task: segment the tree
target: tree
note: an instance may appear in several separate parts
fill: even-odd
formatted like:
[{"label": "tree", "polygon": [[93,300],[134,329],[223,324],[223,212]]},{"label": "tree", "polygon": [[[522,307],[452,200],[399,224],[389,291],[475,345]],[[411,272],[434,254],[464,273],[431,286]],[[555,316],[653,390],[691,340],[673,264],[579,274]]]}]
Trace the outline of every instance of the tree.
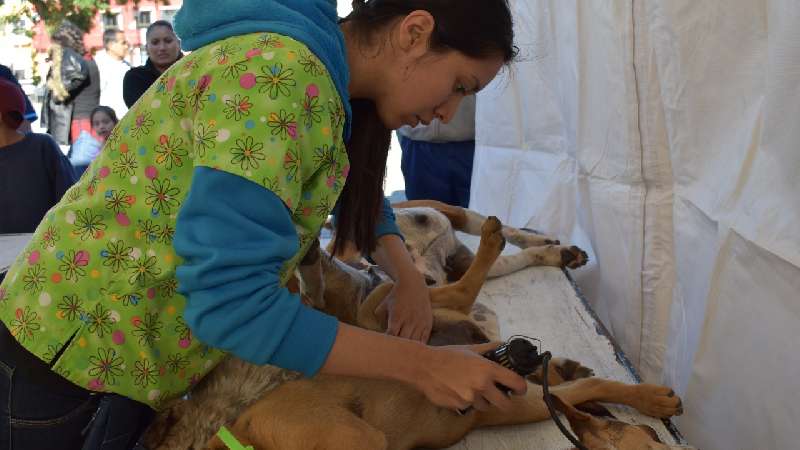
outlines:
[{"label": "tree", "polygon": [[[21,15],[26,15],[35,23],[43,20],[50,31],[54,30],[64,19],[68,19],[86,32],[90,31],[94,24],[94,19],[98,11],[107,10],[110,6],[111,0],[29,0],[30,7],[23,8],[13,15],[1,18],[5,22],[11,22],[19,19]],[[116,4],[126,4],[127,0],[114,0]],[[169,0],[159,0],[165,4],[169,4]]]}]

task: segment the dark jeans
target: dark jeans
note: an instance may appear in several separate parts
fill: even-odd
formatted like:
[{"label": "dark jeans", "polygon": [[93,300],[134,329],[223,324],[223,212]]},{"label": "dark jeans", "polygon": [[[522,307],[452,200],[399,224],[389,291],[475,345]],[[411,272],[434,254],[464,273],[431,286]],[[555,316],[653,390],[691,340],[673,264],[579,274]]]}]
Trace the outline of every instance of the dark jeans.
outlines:
[{"label": "dark jeans", "polygon": [[438,143],[411,140],[403,136],[398,136],[402,151],[401,168],[405,182],[405,195],[408,200],[417,200],[424,199],[437,200],[455,206],[468,207],[469,201],[475,142],[471,141]]},{"label": "dark jeans", "polygon": [[82,389],[54,373],[40,360],[22,348],[0,321],[0,450],[33,450],[48,449],[79,450],[126,450],[136,448],[136,442],[154,415],[153,411],[147,406],[124,397],[112,394],[101,394]]}]

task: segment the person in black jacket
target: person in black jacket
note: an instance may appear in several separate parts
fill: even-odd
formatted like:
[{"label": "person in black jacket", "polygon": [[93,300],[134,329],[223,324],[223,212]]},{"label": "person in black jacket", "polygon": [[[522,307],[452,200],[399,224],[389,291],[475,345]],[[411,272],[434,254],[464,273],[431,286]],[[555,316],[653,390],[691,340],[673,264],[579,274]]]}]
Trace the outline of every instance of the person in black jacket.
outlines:
[{"label": "person in black jacket", "polygon": [[181,57],[180,42],[176,35],[170,22],[164,20],[160,20],[151,24],[146,31],[146,47],[148,58],[145,65],[130,69],[125,75],[123,82],[123,95],[126,105],[130,108],[158,78],[162,73]]},{"label": "person in black jacket", "polygon": [[48,74],[42,110],[42,124],[59,145],[69,145],[84,130],[91,132],[90,112],[99,105],[100,89],[99,71],[94,60],[83,58],[86,53],[83,42],[83,32],[70,21],[64,20],[53,34],[51,38],[53,42],[50,51],[51,68]]}]

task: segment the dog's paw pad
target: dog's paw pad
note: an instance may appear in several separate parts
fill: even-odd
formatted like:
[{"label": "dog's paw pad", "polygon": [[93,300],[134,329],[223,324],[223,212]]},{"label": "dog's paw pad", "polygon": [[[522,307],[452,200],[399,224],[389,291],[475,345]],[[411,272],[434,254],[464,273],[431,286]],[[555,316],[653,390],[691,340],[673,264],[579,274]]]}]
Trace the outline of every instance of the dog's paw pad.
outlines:
[{"label": "dog's paw pad", "polygon": [[588,255],[582,250],[576,246],[572,246],[567,248],[563,248],[561,251],[561,259],[562,265],[571,269],[575,269],[580,267],[584,265],[588,262]]}]

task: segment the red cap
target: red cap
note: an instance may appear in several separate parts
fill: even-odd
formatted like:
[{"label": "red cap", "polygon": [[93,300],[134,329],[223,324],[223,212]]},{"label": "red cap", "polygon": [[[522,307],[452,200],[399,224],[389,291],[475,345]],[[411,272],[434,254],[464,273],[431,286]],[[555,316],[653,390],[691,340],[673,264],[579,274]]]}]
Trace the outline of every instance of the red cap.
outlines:
[{"label": "red cap", "polygon": [[[0,79],[0,110],[3,114],[3,121],[12,128],[17,128],[21,124],[24,117],[26,107],[25,102],[21,88],[14,83],[5,79]],[[18,119],[8,116],[9,112],[15,112],[19,114],[19,120],[15,126],[14,124]]]}]

